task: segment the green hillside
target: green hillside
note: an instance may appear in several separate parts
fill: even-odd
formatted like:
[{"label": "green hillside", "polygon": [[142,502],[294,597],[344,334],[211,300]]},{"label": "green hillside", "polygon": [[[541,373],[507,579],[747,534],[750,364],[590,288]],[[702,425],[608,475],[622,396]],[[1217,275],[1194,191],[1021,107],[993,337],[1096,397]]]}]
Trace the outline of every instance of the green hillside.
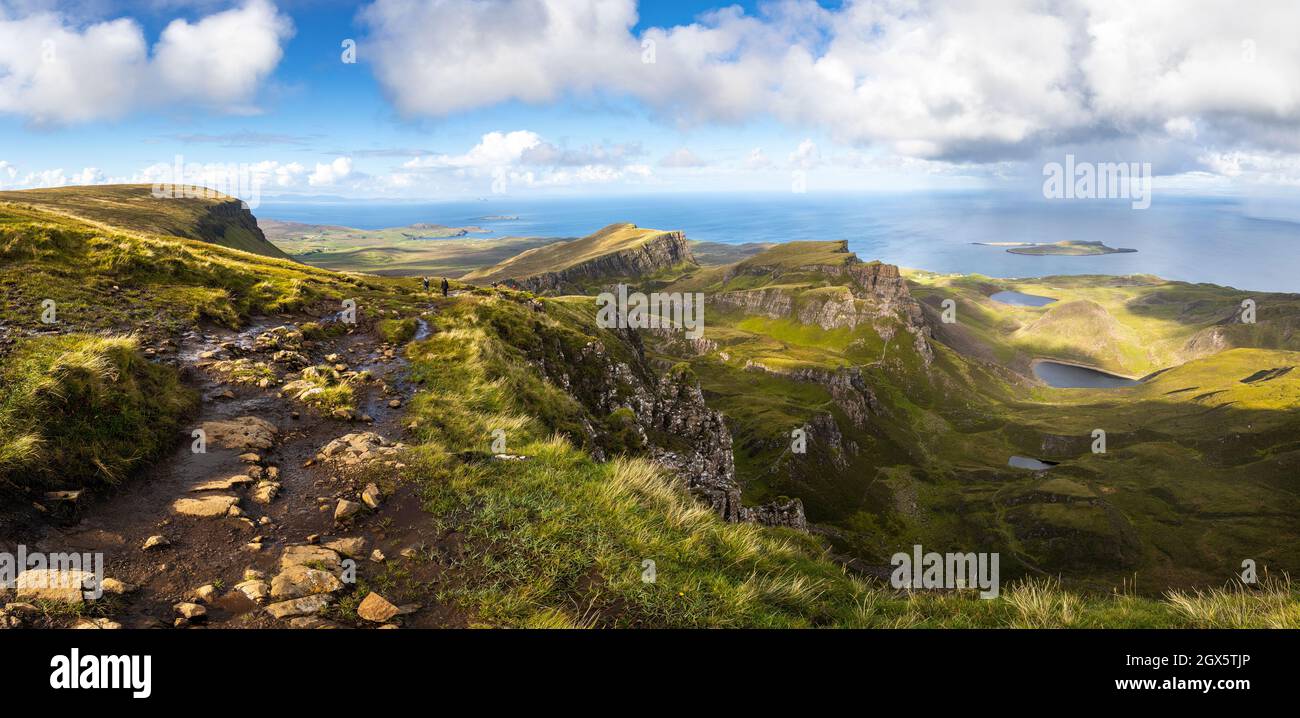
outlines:
[{"label": "green hillside", "polygon": [[611,224],[591,235],[577,239],[549,244],[522,252],[500,263],[465,274],[461,279],[481,285],[508,280],[520,281],[546,274],[561,274],[592,262],[598,262],[648,248],[651,244],[673,234],[659,230],[642,228],[629,223]]},{"label": "green hillside", "polygon": [[252,214],[236,199],[223,196],[211,198],[155,197],[151,185],[101,185],[0,192],[0,203],[32,207],[99,225],[169,237],[181,237],[200,240],[230,248],[276,258],[287,258],[286,254],[266,239]]},{"label": "green hillside", "polygon": [[[1004,553],[1003,571],[1026,576],[1053,575],[1075,586],[1111,587],[1136,574],[1140,591],[1229,581],[1247,557],[1282,571],[1300,569],[1300,486],[1288,479],[1300,460],[1300,388],[1292,368],[1300,365],[1295,327],[1300,298],[1138,277],[1056,277],[1017,281],[911,272],[907,285],[924,313],[932,357],[908,332],[907,302],[841,270],[861,264],[834,243],[790,243],[733,265],[699,271],[671,287],[704,292],[707,303],[705,345],[657,341],[664,362],[687,360],[699,375],[711,405],[724,412],[735,436],[737,468],[748,502],[784,495],[799,497],[839,550],[879,567],[899,548],[919,543],[941,550],[977,547]],[[1068,360],[1150,380],[1128,390],[1052,389],[1036,381],[1030,367],[1037,357]],[[1006,289],[1058,299],[1043,307],[1013,306],[987,298]],[[1007,466],[1013,454],[1058,462],[1041,474]],[[1258,301],[1256,324],[1233,322],[1234,311],[1247,296]],[[811,448],[802,456],[790,452],[790,430],[806,427]],[[1108,433],[1107,454],[1090,453],[1094,429]],[[956,324],[940,322],[940,303],[956,300]]]},{"label": "green hillside", "polygon": [[[1296,544],[1296,352],[1281,348],[1243,348],[1204,355],[1119,394],[1047,389],[1014,372],[926,339],[921,308],[894,267],[847,258],[837,246],[796,246],[679,280],[732,302],[708,307],[706,341],[687,349],[670,337],[633,336],[597,328],[591,297],[539,298],[527,292],[453,284],[452,297],[422,291],[418,279],[337,273],[141,228],[180,219],[125,216],[123,230],[25,202],[0,204],[0,540],[24,540],[74,513],[126,536],[108,547],[111,571],[135,587],[74,611],[37,599],[37,625],[68,626],[82,619],[171,614],[176,598],[202,583],[233,596],[252,564],[268,569],[292,548],[330,557],[326,542],[365,540],[388,557],[359,563],[357,583],[335,587],[302,625],[368,626],[361,600],[376,591],[414,609],[397,619],[418,626],[755,627],[1297,627],[1300,602],[1276,570],[1295,566]],[[639,413],[665,402],[659,421],[692,415],[679,431],[709,426],[690,390],[698,380],[710,407],[724,412],[747,502],[798,495],[818,529],[813,533],[725,521],[686,491],[680,476],[650,459],[655,446],[686,453],[698,447]],[[970,591],[897,592],[870,569],[912,541],[934,549],[1003,551],[1002,594],[984,601]],[[250,458],[238,448],[197,460],[187,447],[195,418],[236,416],[251,409],[289,428]],[[395,463],[343,469],[304,459],[332,440],[369,430],[400,440]],[[180,479],[221,483],[245,509],[213,518],[170,516],[168,490],[195,495]],[[290,626],[258,607],[227,614],[228,596],[213,604],[209,626]],[[285,496],[263,506],[229,477],[246,469],[260,477],[275,468]],[[1008,452],[1041,455],[1048,432],[1067,437],[1047,453],[1063,463],[1043,474],[1006,470]],[[1225,587],[1228,567],[1247,556],[1272,570],[1260,587]],[[990,315],[979,337],[995,353],[1017,353],[1007,318]],[[1078,435],[1096,424],[1112,428],[1110,454],[1092,457],[1077,448]],[[358,496],[369,482],[383,498],[340,523],[334,498]],[[160,531],[184,552],[182,561],[138,548]],[[785,452],[792,426],[812,426],[807,456]],[[355,327],[331,321],[345,298],[362,308]],[[498,429],[509,438],[505,454],[489,448]],[[46,299],[58,309],[56,322],[43,321]],[[300,544],[310,533],[325,534],[320,546]],[[141,492],[120,492],[148,472]],[[646,560],[655,561],[657,579],[645,580]],[[61,494],[84,494],[71,509]]]}]

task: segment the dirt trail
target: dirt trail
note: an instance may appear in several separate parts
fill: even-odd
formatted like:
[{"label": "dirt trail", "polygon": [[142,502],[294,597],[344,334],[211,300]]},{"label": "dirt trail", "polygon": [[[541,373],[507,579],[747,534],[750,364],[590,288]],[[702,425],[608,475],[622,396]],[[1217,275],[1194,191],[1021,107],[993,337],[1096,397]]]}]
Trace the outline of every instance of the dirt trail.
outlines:
[{"label": "dirt trail", "polygon": [[[440,552],[448,547],[447,537],[438,535],[411,486],[399,484],[400,457],[377,445],[361,466],[376,472],[359,481],[356,466],[348,467],[316,458],[322,448],[345,435],[375,432],[390,443],[401,441],[404,406],[414,393],[400,348],[385,344],[361,327],[328,339],[298,343],[293,335],[297,325],[311,317],[260,318],[242,332],[214,329],[188,333],[170,360],[180,365],[189,384],[202,393],[202,405],[173,452],[116,493],[82,507],[64,526],[49,525],[38,538],[26,542],[31,551],[104,553],[105,575],[129,585],[127,593],[105,596],[89,614],[101,614],[126,627],[199,626],[252,627],[289,625],[311,627],[338,625],[320,616],[343,616],[354,625],[461,626],[465,620],[450,606],[435,605],[429,587],[442,580]],[[353,419],[335,417],[278,394],[283,383],[298,376],[295,365],[272,361],[284,349],[301,355],[296,364],[333,365],[347,376],[369,371],[371,380],[352,380],[356,411]],[[363,621],[335,609],[295,610],[279,621],[262,608],[289,598],[319,595],[353,606],[367,593],[347,584],[355,577],[368,583],[392,570],[395,561],[400,567],[401,583],[385,580],[386,600],[402,607],[402,613],[381,621]],[[315,560],[277,580],[285,547],[308,545],[323,545],[339,539],[363,539],[362,549],[354,540],[343,552],[316,551]],[[223,362],[244,357],[276,369],[276,377],[261,383],[233,383],[222,372]],[[202,517],[177,514],[175,502],[210,501],[219,496],[236,497],[239,515]],[[262,420],[277,429],[269,446],[242,447],[215,430],[224,423],[247,429],[257,440]],[[202,604],[207,614],[196,620],[178,619],[177,602]],[[306,568],[323,569],[341,579],[342,588],[317,592],[325,576],[304,573]],[[373,509],[363,504],[362,494],[370,481],[386,486]],[[360,512],[341,522],[334,518],[340,499],[357,502]],[[202,427],[209,431],[205,453],[194,453],[190,431]],[[272,478],[280,487],[268,504],[253,498]],[[151,536],[163,536],[168,545],[147,550],[142,547]],[[197,486],[234,477],[237,483],[196,491]],[[260,595],[282,581],[289,592],[276,597]],[[280,326],[288,326],[289,341],[282,346],[275,340]],[[193,592],[203,585],[217,589],[201,599]],[[234,588],[260,578],[262,586]],[[383,563],[371,556],[376,548],[385,556]],[[428,332],[427,324],[421,319],[419,339]],[[399,604],[408,598],[424,605]]]}]

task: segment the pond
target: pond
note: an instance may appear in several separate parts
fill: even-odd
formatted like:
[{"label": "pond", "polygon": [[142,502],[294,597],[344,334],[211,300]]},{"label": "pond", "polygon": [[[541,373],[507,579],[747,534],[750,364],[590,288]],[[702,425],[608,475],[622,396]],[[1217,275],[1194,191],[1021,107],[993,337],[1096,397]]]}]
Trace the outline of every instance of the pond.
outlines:
[{"label": "pond", "polygon": [[1016,455],[1009,458],[1008,465],[1017,468],[1033,470],[1044,470],[1049,469],[1057,465],[1055,462],[1046,462],[1038,459]]},{"label": "pond", "polygon": [[988,296],[991,299],[1001,303],[1013,305],[1039,307],[1058,301],[1054,298],[1034,295],[1013,291],[1000,291]]},{"label": "pond", "polygon": [[1081,388],[1104,389],[1120,388],[1137,385],[1138,381],[1091,368],[1040,359],[1033,364],[1033,371],[1036,377],[1054,388]]}]

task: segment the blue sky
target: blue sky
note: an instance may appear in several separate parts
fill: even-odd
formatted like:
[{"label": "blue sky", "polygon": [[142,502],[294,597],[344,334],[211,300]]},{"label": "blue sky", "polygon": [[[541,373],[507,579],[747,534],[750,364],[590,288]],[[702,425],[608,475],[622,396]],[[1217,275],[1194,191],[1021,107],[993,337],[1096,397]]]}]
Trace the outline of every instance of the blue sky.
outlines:
[{"label": "blue sky", "polygon": [[[358,4],[321,0],[147,0],[143,2],[0,0],[0,189],[86,182],[157,181],[173,173],[178,156],[186,166],[246,171],[264,194],[427,199],[509,194],[879,190],[996,187],[1036,191],[1044,165],[1072,153],[1082,160],[1150,163],[1160,188],[1201,193],[1287,193],[1300,184],[1300,43],[1295,36],[1300,10],[1283,0],[1261,2],[1252,14],[1215,1],[1191,16],[1174,0],[1153,0],[1135,8],[1094,0],[988,3],[875,0],[746,2],[592,0],[382,0]],[[343,41],[356,41],[357,63],[343,63]]]}]

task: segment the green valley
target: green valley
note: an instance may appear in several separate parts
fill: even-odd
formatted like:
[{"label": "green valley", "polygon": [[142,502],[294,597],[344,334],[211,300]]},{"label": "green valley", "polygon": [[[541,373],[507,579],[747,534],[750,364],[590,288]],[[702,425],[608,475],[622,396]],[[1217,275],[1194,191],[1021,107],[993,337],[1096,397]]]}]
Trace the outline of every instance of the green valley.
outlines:
[{"label": "green valley", "polygon": [[[424,291],[417,278],[332,271],[215,242],[258,226],[251,217],[194,214],[195,226],[172,226],[193,209],[136,189],[81,190],[55,203],[0,195],[0,542],[86,547],[106,552],[114,591],[86,603],[22,589],[0,625],[426,626],[635,627],[1297,627],[1300,605],[1283,573],[1297,567],[1300,351],[1294,344],[1295,298],[1135,277],[1052,277],[1020,281],[936,275],[858,259],[843,242],[797,242],[711,255],[730,263],[702,266],[682,233],[614,225],[588,238],[539,247],[453,282],[449,296]],[[890,555],[919,543],[933,550],[1001,553],[1003,590],[988,601],[969,591],[898,591],[887,582]],[[671,329],[645,332],[598,326],[593,293],[616,283],[705,297],[706,335],[692,342]],[[1036,359],[1061,359],[1146,379],[1117,390],[1054,389],[1034,379]],[[1044,307],[1006,306],[987,297],[1005,289],[1056,298]],[[1259,562],[1260,584],[1231,583],[1244,558]],[[1007,467],[1013,454],[1057,462],[1044,472]],[[1257,323],[1234,322],[1243,298],[1257,302]],[[361,557],[356,581],[338,580],[346,557]],[[1106,453],[1091,453],[1093,429],[1106,431]],[[209,444],[206,453],[191,450],[197,429]],[[804,432],[806,451],[793,451],[793,432]],[[948,299],[958,320],[942,321]]]}]

